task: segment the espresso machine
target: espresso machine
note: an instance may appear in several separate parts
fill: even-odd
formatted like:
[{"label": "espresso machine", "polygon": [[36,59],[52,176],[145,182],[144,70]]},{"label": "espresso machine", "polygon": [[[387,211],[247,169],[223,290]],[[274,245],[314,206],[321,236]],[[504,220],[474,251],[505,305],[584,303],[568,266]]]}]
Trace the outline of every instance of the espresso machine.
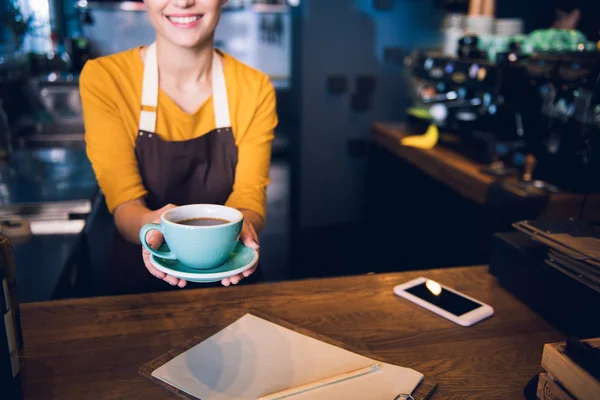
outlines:
[{"label": "espresso machine", "polygon": [[415,131],[422,131],[425,124],[433,122],[440,127],[440,143],[484,165],[483,172],[498,176],[517,175],[522,177],[525,168],[531,181],[544,185],[552,191],[586,192],[600,188],[598,161],[600,120],[600,52],[544,53],[522,54],[515,45],[492,62],[478,49],[476,37],[463,37],[460,43],[457,56],[453,57],[430,52],[416,51],[405,60],[413,92],[413,106],[408,114],[409,128]]},{"label": "espresso machine", "polygon": [[[502,160],[508,160],[519,167],[523,164],[524,156],[528,150],[527,136],[537,123],[535,110],[540,108],[540,99],[528,84],[526,70],[521,63],[511,62],[491,63],[482,56],[471,53],[466,57],[458,58],[423,52],[417,52],[407,58],[406,63],[410,71],[410,80],[414,89],[414,109],[426,109],[431,118],[444,133],[440,137],[440,141],[445,145],[453,148],[479,163],[488,164]],[[409,126],[419,127],[419,120],[409,115]]]},{"label": "espresso machine", "polygon": [[541,113],[543,120],[536,140],[532,142],[537,159],[536,175],[540,179],[552,182],[562,188],[578,192],[600,191],[600,161],[597,153],[600,151],[600,52],[591,53],[566,53],[557,55],[541,54],[532,56],[528,61],[528,73],[532,83],[537,88],[542,102]]}]

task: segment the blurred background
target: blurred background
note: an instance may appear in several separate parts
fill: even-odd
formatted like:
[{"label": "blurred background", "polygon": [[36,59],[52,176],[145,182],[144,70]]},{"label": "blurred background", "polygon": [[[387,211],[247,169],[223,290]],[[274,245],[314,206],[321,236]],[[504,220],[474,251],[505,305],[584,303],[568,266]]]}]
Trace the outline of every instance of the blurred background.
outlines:
[{"label": "blurred background", "polygon": [[[599,2],[584,1],[450,0],[229,0],[216,33],[216,46],[269,75],[277,91],[280,122],[273,147],[267,228],[261,238],[261,267],[266,281],[491,263],[498,234],[514,231],[514,222],[543,217],[592,223],[600,218],[598,151],[600,136]],[[142,2],[111,0],[2,0],[0,31],[0,215],[3,230],[14,238],[19,295],[22,302],[104,294],[113,225],[86,156],[77,76],[87,60],[153,42],[154,36]],[[420,138],[412,142],[402,140],[409,136]]]}]

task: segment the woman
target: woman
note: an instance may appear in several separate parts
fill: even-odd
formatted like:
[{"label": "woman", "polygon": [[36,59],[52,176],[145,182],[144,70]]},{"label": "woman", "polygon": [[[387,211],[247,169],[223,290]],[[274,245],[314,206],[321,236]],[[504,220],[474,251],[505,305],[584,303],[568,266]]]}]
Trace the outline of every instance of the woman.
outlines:
[{"label": "woman", "polygon": [[[110,211],[114,216],[116,227],[110,282],[115,292],[124,293],[163,290],[170,286],[184,288],[186,282],[160,272],[149,263],[149,254],[141,247],[138,237],[140,228],[146,223],[155,222],[164,211],[178,205],[201,203],[223,204],[240,210],[246,218],[240,239],[248,246],[258,249],[258,238],[265,221],[266,193],[272,141],[277,123],[275,92],[267,76],[214,49],[214,35],[224,0],[145,0],[147,12],[156,33],[156,42],[147,47],[140,47],[87,62],[80,76],[80,87],[85,123],[87,152]],[[221,281],[224,286],[237,283],[255,271],[256,266],[242,274]],[[159,234],[149,238],[150,245],[158,249],[163,239]]]},{"label": "woman", "polygon": [[565,30],[573,30],[577,28],[581,19],[581,11],[577,0],[555,0],[553,9],[554,17],[551,28]]},{"label": "woman", "polygon": [[546,29],[577,30],[583,33],[589,41],[596,42],[600,40],[600,18],[597,17],[600,15],[600,1],[578,0],[553,0],[549,2],[537,1],[540,5],[536,9],[536,18],[532,29]]}]

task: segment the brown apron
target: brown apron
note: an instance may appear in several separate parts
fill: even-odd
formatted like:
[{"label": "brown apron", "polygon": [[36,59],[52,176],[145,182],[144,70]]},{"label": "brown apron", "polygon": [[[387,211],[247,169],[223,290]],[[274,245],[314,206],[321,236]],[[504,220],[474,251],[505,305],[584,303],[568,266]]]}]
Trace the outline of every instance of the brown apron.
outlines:
[{"label": "brown apron", "polygon": [[[146,199],[147,207],[154,211],[168,204],[182,205],[199,203],[224,204],[233,190],[238,153],[230,123],[228,103],[223,68],[219,57],[213,56],[212,79],[216,129],[200,137],[185,141],[170,142],[162,140],[155,132],[158,91],[158,69],[156,57],[156,44],[152,44],[147,50],[142,91],[142,108],[135,152],[144,187],[148,192]],[[150,274],[142,262],[142,245],[129,243],[116,229],[115,234],[110,274],[110,290],[114,293],[136,293],[169,290],[172,286]],[[188,287],[208,286],[206,284],[195,285],[188,282]]]}]

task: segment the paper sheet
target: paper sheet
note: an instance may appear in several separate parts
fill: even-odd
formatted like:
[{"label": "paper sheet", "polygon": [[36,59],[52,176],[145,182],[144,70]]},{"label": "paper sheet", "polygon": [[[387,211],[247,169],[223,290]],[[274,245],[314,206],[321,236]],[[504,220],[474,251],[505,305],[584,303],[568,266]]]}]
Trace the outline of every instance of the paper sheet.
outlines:
[{"label": "paper sheet", "polygon": [[[176,357],[153,372],[153,376],[201,400],[255,400],[262,396],[372,365],[376,361],[309,337],[250,314],[246,315],[216,334]],[[392,400],[400,393],[412,393],[424,376],[411,369],[381,363],[381,370],[362,376],[290,397],[294,400],[317,400],[346,399]]]}]

